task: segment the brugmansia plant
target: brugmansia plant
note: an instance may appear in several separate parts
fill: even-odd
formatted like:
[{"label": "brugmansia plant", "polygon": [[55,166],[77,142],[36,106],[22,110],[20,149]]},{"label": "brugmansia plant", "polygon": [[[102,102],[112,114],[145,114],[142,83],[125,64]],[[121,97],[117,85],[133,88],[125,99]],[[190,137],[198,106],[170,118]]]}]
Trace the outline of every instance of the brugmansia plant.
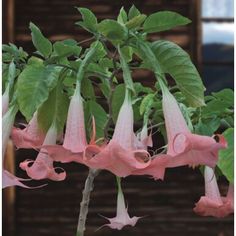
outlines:
[{"label": "brugmansia plant", "polygon": [[[62,182],[66,177],[66,172],[61,168],[55,166],[57,162],[65,163],[74,162],[88,166],[89,172],[84,188],[76,236],[84,236],[89,201],[94,179],[104,169],[116,175],[118,188],[116,217],[106,219],[110,222],[104,226],[120,230],[127,225],[134,226],[141,217],[129,217],[121,185],[122,178],[132,175],[144,175],[163,180],[167,169],[183,166],[200,167],[205,179],[205,196],[201,197],[193,210],[198,214],[204,216],[225,217],[233,212],[233,90],[225,89],[204,97],[204,86],[198,72],[187,53],[173,42],[162,40],[151,42],[148,39],[149,34],[165,31],[178,26],[189,24],[190,20],[174,12],[162,11],[146,16],[133,5],[127,13],[122,7],[116,20],[106,19],[99,22],[94,14],[87,8],[78,8],[83,20],[75,23],[93,35],[86,42],[91,44],[88,48],[83,48],[84,41],[78,42],[73,39],[68,39],[51,43],[34,23],[30,23],[32,39],[36,52],[30,57],[23,49],[11,44],[3,46],[3,93],[2,97],[3,147],[2,154],[4,158],[8,141],[11,137],[16,148],[38,149],[38,154],[35,160],[26,160],[18,166],[28,174],[28,179],[22,179],[3,169],[3,188],[15,185],[29,189],[29,179],[37,180],[48,179]],[[153,72],[157,83],[151,88],[132,80],[132,72],[144,69]],[[222,197],[218,189],[217,178],[223,174],[229,182],[228,194]],[[153,133],[157,133],[166,142],[161,148],[155,149],[152,142]],[[22,129],[14,120],[19,111],[28,123]],[[171,77],[172,87],[169,82]]]}]

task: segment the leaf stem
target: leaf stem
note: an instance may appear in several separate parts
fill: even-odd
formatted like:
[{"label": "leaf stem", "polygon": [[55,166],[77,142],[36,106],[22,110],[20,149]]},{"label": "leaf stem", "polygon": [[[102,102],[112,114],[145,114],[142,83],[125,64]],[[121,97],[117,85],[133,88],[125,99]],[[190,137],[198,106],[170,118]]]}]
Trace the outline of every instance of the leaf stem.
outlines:
[{"label": "leaf stem", "polygon": [[89,173],[85,182],[85,184],[83,192],[82,200],[80,204],[80,211],[78,223],[77,229],[76,236],[84,236],[85,228],[86,230],[85,226],[88,212],[89,203],[90,199],[90,195],[93,189],[93,184],[95,177],[99,174],[100,170],[96,169],[91,169],[90,167],[89,172]]}]

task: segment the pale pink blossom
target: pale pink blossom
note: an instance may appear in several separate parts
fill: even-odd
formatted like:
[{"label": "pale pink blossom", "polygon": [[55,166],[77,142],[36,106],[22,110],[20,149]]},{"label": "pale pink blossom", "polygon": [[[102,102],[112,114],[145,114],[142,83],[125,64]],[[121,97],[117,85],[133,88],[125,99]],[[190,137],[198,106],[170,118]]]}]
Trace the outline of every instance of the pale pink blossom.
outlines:
[{"label": "pale pink blossom", "polygon": [[[11,130],[12,129],[15,117],[16,114],[18,110],[16,106],[11,106],[3,116],[2,121],[2,150],[3,166],[4,164],[5,156],[8,143]],[[20,182],[26,180],[15,176],[6,170],[3,169],[2,172],[2,187],[5,188],[11,186],[15,186],[15,185],[27,188],[29,188],[29,187]]]},{"label": "pale pink blossom", "polygon": [[120,110],[112,139],[110,141],[107,146],[104,147],[103,150],[96,155],[88,155],[88,151],[92,149],[89,147],[85,149],[84,156],[84,163],[91,168],[98,169],[105,169],[110,171],[116,175],[120,177],[125,177],[129,175],[134,171],[138,169],[142,169],[146,167],[150,164],[150,156],[147,150],[137,148],[135,139],[134,135],[133,126],[134,121],[133,118],[133,112],[131,98],[127,90],[125,98]]},{"label": "pale pink blossom", "polygon": [[226,148],[227,144],[223,136],[218,135],[217,138],[219,139],[218,143],[213,137],[211,137],[200,135],[192,134],[189,129],[177,103],[176,99],[174,97],[165,86],[161,81],[162,92],[163,94],[163,111],[164,115],[168,141],[168,147],[167,154],[172,157],[169,162],[168,167],[174,167],[187,165],[191,166],[206,165],[214,168],[218,159],[218,153],[219,149]]},{"label": "pale pink blossom", "polygon": [[15,146],[18,148],[36,148],[41,147],[45,138],[45,136],[44,132],[40,129],[37,118],[37,112],[35,112],[33,116],[28,125],[23,129],[21,129],[13,127],[11,134],[11,137]]},{"label": "pale pink blossom", "polygon": [[[66,175],[65,171],[61,168],[57,167],[58,168],[54,168],[53,163],[53,159],[48,155],[47,150],[42,147],[35,161],[31,160],[27,160],[25,161],[20,163],[20,167],[27,172],[28,176],[33,179],[37,180],[46,179],[50,179],[56,181],[61,181],[65,179]],[[47,145],[51,145],[56,144],[57,136],[57,130],[56,125],[52,124],[47,133],[45,139],[42,146]],[[62,172],[58,173],[57,174],[56,170],[62,170]]]},{"label": "pale pink blossom", "polygon": [[109,224],[105,224],[104,226],[107,226],[113,229],[121,230],[125,225],[135,226],[138,220],[143,217],[139,217],[133,216],[135,217],[130,217],[128,213],[128,208],[126,208],[125,203],[124,196],[119,182],[118,189],[117,204],[117,208],[116,217],[112,218],[109,218],[102,216],[110,222]]},{"label": "pale pink blossom", "polygon": [[193,209],[195,213],[196,213],[202,216],[227,217],[226,216],[234,212],[234,200],[233,202],[234,196],[234,189],[233,185],[230,185],[229,188],[228,193],[226,197],[221,197],[216,179],[214,172],[215,171],[211,168],[206,166],[205,169],[204,175],[205,181],[205,196],[201,197],[199,201],[196,204],[195,208]]}]

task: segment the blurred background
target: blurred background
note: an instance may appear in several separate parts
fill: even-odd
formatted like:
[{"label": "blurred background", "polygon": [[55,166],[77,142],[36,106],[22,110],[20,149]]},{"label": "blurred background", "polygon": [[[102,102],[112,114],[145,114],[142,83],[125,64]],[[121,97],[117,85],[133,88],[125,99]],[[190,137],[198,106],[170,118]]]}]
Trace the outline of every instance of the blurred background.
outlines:
[{"label": "blurred background", "polygon": [[[199,71],[202,77],[208,93],[227,87],[233,88],[234,69],[233,65],[234,55],[234,38],[233,29],[234,25],[233,0],[177,0],[173,1],[163,0],[88,0],[84,1],[76,0],[3,0],[3,43],[11,42],[24,48],[27,52],[31,53],[35,51],[31,39],[30,31],[28,27],[30,21],[36,24],[51,41],[60,40],[71,38],[81,41],[91,36],[87,33],[73,24],[82,17],[73,6],[86,7],[93,11],[98,19],[115,18],[123,5],[127,11],[133,3],[143,13],[150,14],[160,10],[168,10],[175,11],[191,19],[193,23],[170,31],[151,35],[150,40],[164,39],[173,41],[178,44],[188,52]],[[204,180],[199,171],[186,168],[178,168],[174,170],[168,170],[164,182],[152,180],[146,177],[127,177],[123,182],[123,188],[131,216],[149,216],[140,220],[135,227],[127,227],[121,231],[116,231],[106,228],[93,232],[100,226],[107,222],[97,214],[109,217],[115,216],[116,206],[116,189],[114,176],[104,170],[95,180],[95,187],[91,197],[91,202],[87,225],[87,236],[94,235],[108,235],[165,236],[169,235],[216,236],[233,236],[233,215],[222,219],[217,219],[210,217],[199,217],[192,212],[194,205],[204,193]],[[88,172],[87,168],[76,164],[62,165],[68,172],[68,177],[65,182],[51,183],[43,189],[29,190],[18,188],[13,188],[4,190],[3,236],[68,236],[75,235],[81,197],[81,191]],[[27,150],[18,150],[15,156],[11,152],[7,162],[8,168],[12,171],[16,170],[17,176],[24,177],[24,172],[15,167],[22,161],[37,154]],[[134,80],[153,86],[155,80],[150,72],[140,71],[134,74]],[[227,192],[227,182],[223,178],[219,181],[222,194]]]}]

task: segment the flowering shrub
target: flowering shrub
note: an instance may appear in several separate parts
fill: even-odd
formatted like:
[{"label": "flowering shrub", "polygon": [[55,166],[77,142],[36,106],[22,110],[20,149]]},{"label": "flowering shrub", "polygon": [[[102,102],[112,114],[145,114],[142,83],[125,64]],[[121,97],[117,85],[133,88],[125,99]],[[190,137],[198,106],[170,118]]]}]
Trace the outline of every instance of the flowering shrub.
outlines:
[{"label": "flowering shrub", "polygon": [[[109,219],[109,227],[120,230],[127,225],[134,226],[141,217],[130,217],[127,211],[121,186],[121,178],[131,175],[147,175],[156,180],[160,179],[164,180],[166,169],[182,166],[199,167],[204,168],[205,186],[205,196],[201,197],[193,210],[199,215],[206,216],[224,217],[233,212],[233,93],[229,88],[204,97],[204,86],[200,77],[188,54],[175,43],[163,40],[152,42],[148,40],[148,34],[168,30],[178,26],[189,24],[190,20],[174,12],[162,11],[146,16],[133,5],[128,12],[121,8],[117,20],[105,19],[98,23],[96,16],[89,9],[78,8],[83,20],[75,23],[91,33],[92,37],[87,40],[90,44],[90,48],[83,48],[83,43],[70,39],[51,43],[34,23],[30,23],[32,39],[36,52],[30,57],[23,49],[11,44],[3,46],[3,88],[2,105],[3,127],[3,158],[5,153],[8,139],[12,139],[16,148],[32,148],[38,150],[38,158],[24,161],[18,166],[27,173],[29,179],[22,179],[3,169],[3,188],[15,185],[26,188],[44,187],[42,186],[29,187],[29,180],[49,179],[62,182],[66,177],[66,172],[61,168],[55,166],[56,162],[67,163],[72,161],[89,167],[89,174],[85,184],[80,212],[77,235],[84,235],[89,200],[94,178],[103,170],[107,170],[117,176],[118,193],[116,217]],[[156,83],[152,89],[132,80],[132,72],[141,69],[149,70],[155,75]],[[223,175],[229,180],[229,190],[226,198],[220,195],[214,169],[219,175]],[[162,135],[166,143],[161,149],[155,149],[152,142],[152,135],[154,131]],[[21,113],[28,123],[23,128],[13,127],[17,112]],[[175,85],[171,87],[168,82],[167,75],[175,81]],[[123,83],[116,77],[122,73]],[[134,131],[134,124],[140,128]]]}]

